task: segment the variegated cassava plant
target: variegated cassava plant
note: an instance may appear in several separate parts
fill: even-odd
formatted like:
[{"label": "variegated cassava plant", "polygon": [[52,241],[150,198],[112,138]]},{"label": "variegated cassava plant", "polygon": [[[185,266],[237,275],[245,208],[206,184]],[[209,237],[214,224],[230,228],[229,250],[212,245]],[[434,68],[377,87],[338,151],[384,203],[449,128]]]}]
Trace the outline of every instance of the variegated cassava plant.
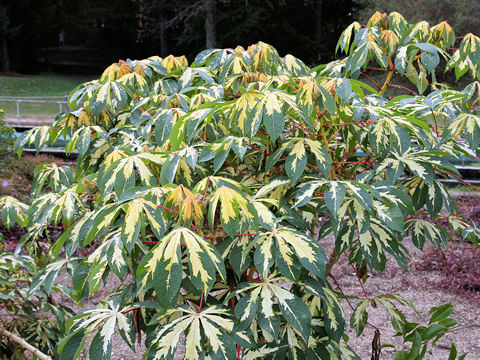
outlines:
[{"label": "variegated cassava plant", "polygon": [[[458,39],[447,22],[432,26],[425,22],[410,25],[399,13],[375,14],[366,26],[353,22],[343,33],[337,45],[348,57],[311,69],[292,55],[281,57],[273,47],[261,42],[245,48],[204,50],[190,65],[184,57],[153,57],[138,61],[121,61],[108,67],[100,78],[77,87],[69,97],[70,112],[59,114],[53,127],[38,127],[23,134],[17,141],[16,150],[33,143],[37,149],[64,137],[68,153],[79,152],[76,167],[47,165],[37,170],[33,202],[29,207],[7,199],[1,213],[6,226],[25,219],[28,232],[21,242],[33,250],[51,226],[63,226],[66,230],[49,249],[50,262],[35,278],[30,289],[49,292],[59,272],[66,268],[72,276],[74,286],[65,293],[78,302],[97,291],[110,273],[122,281],[97,309],[88,310],[66,321],[68,332],[56,350],[61,359],[76,359],[90,338],[90,359],[110,359],[113,333],[118,332],[133,349],[136,333],[146,332],[146,359],[238,359],[300,358],[317,359],[357,358],[345,334],[346,321],[340,300],[344,297],[330,282],[332,268],[343,253],[362,276],[368,270],[384,271],[388,256],[406,269],[408,254],[402,242],[407,236],[421,250],[426,240],[439,247],[445,245],[450,232],[438,225],[436,220],[447,217],[452,230],[471,240],[478,239],[478,228],[458,216],[456,206],[439,178],[460,176],[452,162],[463,157],[474,158],[480,155],[479,83],[475,81],[459,92],[435,80],[439,69],[453,70],[458,77],[467,73],[475,80],[480,74],[480,38],[470,34]],[[381,295],[361,298],[349,322],[359,336],[367,324],[369,306],[381,306],[389,313],[394,328],[411,347],[397,353],[397,359],[422,359],[430,340],[436,341],[453,325],[451,305],[432,309],[431,321],[426,326],[408,322],[399,308],[410,303],[398,295]],[[387,96],[396,76],[409,80],[417,89],[395,97]],[[360,80],[369,67],[385,72],[384,84],[375,88]],[[94,251],[86,255],[82,250],[91,247]]]}]

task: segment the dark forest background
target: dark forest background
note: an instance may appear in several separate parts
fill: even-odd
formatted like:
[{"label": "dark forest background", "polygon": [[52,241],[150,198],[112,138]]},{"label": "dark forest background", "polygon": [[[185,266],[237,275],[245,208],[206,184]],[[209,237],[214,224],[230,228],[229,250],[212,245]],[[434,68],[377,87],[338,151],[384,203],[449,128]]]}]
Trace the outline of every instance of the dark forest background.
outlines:
[{"label": "dark forest background", "polygon": [[375,11],[399,11],[410,21],[425,19],[433,24],[446,19],[458,33],[473,32],[480,33],[480,1],[416,0],[187,0],[0,0],[0,68],[1,72],[36,73],[46,71],[73,73],[98,73],[109,64],[120,59],[147,57],[153,55],[165,56],[169,54],[184,55],[190,60],[203,48],[247,46],[260,40],[274,45],[281,54],[291,53],[312,65],[329,61],[335,57],[334,51],[337,39],[343,29],[354,20],[365,21]]}]

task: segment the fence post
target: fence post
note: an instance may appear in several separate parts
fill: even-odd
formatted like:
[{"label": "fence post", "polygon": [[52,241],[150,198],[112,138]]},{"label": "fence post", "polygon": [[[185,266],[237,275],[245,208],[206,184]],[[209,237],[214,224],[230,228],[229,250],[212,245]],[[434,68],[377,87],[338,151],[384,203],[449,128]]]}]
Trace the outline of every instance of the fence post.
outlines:
[{"label": "fence post", "polygon": [[66,94],[65,97],[65,112],[67,113],[69,112],[68,99],[68,94]]},{"label": "fence post", "polygon": [[19,126],[20,124],[20,101],[16,101],[17,118],[17,122]]}]

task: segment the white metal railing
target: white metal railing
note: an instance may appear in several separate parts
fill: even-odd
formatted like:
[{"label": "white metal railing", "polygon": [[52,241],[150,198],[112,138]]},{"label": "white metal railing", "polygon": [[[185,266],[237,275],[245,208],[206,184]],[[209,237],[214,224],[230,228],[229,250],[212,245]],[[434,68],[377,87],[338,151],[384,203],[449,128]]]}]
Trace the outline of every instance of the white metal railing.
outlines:
[{"label": "white metal railing", "polygon": [[[16,114],[17,122],[20,123],[21,112],[20,111],[20,103],[27,103],[50,104],[59,104],[59,112],[61,113],[64,108],[66,113],[69,110],[68,105],[68,100],[67,102],[68,95],[63,96],[42,96],[20,97],[4,96],[0,96],[0,102],[10,102],[16,103]],[[58,100],[40,100],[42,99],[60,99]]]}]

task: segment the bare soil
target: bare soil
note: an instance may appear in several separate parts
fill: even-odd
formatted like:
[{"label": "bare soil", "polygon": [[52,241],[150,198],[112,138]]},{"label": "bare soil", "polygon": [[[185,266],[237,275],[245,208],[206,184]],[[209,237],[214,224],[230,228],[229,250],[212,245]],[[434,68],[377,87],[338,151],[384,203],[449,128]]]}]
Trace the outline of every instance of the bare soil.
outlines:
[{"label": "bare soil", "polygon": [[[451,344],[455,342],[459,355],[468,352],[466,359],[475,360],[480,358],[480,303],[479,298],[480,292],[467,290],[462,284],[457,284],[457,288],[448,284],[444,287],[440,285],[450,280],[449,268],[440,268],[432,270],[423,266],[425,259],[424,254],[433,254],[433,249],[427,245],[424,253],[415,248],[408,238],[404,242],[411,255],[409,266],[410,271],[406,272],[391,259],[387,265],[387,270],[382,274],[370,273],[367,282],[363,285],[368,296],[387,294],[399,294],[413,303],[420,314],[420,317],[407,307],[400,307],[401,311],[407,316],[407,320],[427,325],[429,317],[428,312],[430,308],[448,303],[454,305],[454,313],[452,317],[456,319],[458,324],[453,331],[444,336],[441,340],[428,350],[425,359],[430,360],[447,359]],[[401,339],[395,336],[388,314],[380,307],[375,309],[370,306],[368,322],[372,325],[367,325],[363,334],[357,338],[355,333],[352,329],[348,329],[349,344],[359,355],[363,359],[370,359],[372,352],[372,342],[374,335],[375,327],[379,329],[381,334],[381,344],[394,344],[398,349],[402,349]],[[336,290],[340,290],[349,295],[363,296],[363,290],[353,268],[348,263],[344,256],[334,269],[333,274],[339,286],[333,285]],[[342,300],[347,323],[357,302]],[[393,359],[394,351],[389,348],[383,348],[380,359]],[[469,244],[451,243],[449,252]]]}]

